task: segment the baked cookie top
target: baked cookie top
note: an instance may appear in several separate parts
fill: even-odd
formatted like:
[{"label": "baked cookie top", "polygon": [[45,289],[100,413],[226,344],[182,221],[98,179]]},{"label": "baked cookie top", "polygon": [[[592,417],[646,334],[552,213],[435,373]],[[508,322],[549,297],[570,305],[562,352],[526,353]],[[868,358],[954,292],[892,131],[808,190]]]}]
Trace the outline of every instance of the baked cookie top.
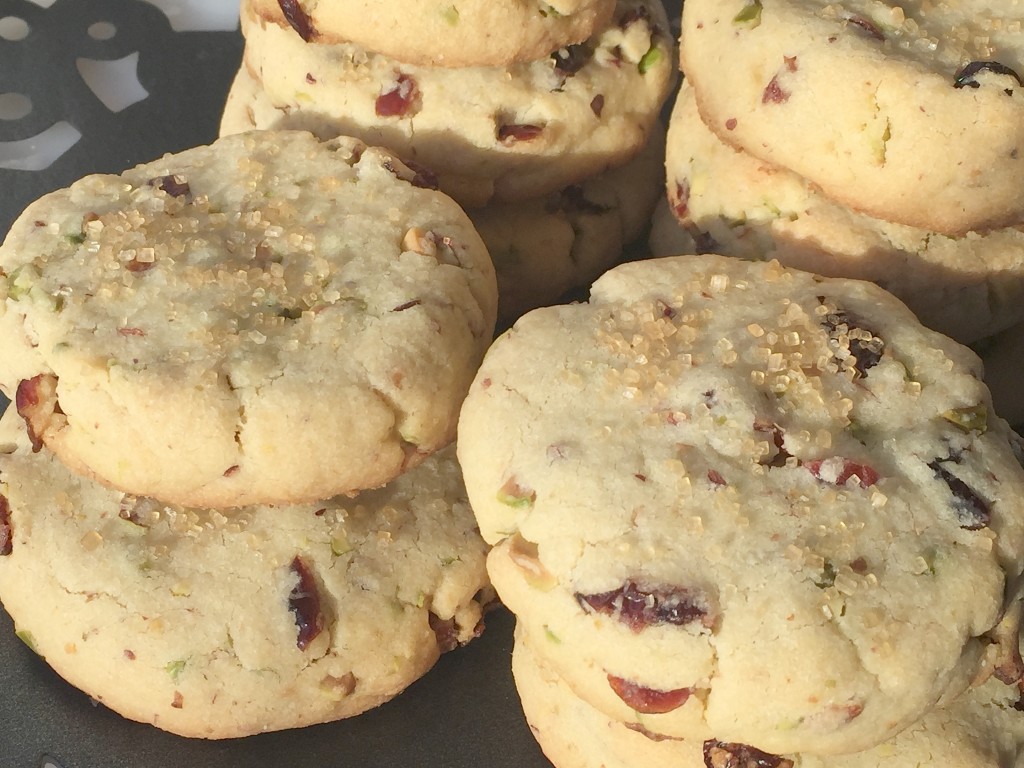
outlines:
[{"label": "baked cookie top", "polygon": [[404,62],[428,66],[452,67],[504,65],[543,58],[553,51],[582,41],[609,18],[615,5],[615,0],[455,0],[448,2],[424,0],[243,0],[243,12],[252,11],[309,43],[350,42]]},{"label": "baked cookie top", "polygon": [[992,679],[946,707],[937,709],[897,736],[872,749],[850,755],[772,755],[743,744],[685,739],[656,739],[642,729],[611,720],[574,695],[570,686],[535,652],[536,644],[545,642],[518,628],[512,656],[512,668],[525,715],[537,740],[553,764],[563,768],[585,768],[599,764],[607,768],[627,768],[638,765],[670,765],[679,768],[728,768],[739,765],[761,768],[914,768],[945,763],[963,768],[992,768],[1011,764],[1024,750],[1024,716],[1019,709],[1020,695],[1017,688]]},{"label": "baked cookie top", "polygon": [[492,332],[496,302],[493,268],[485,247],[463,211],[444,194],[417,186],[420,178],[389,153],[348,138],[321,142],[302,132],[253,133],[224,139],[114,175],[89,176],[32,204],[16,222],[0,251],[0,353],[5,359],[0,384],[32,426],[33,434],[73,467],[117,488],[175,503],[214,506],[307,501],[381,484],[453,439],[458,408]]},{"label": "baked cookie top", "polygon": [[529,199],[552,192],[626,162],[641,150],[677,77],[675,48],[663,6],[655,0],[618,0],[613,16],[585,41],[518,65],[448,69],[403,64],[394,59],[351,44],[307,45],[291,32],[247,12],[242,15],[245,66],[262,87],[271,108],[253,108],[258,127],[301,127],[324,137],[343,133],[389,148],[405,160],[426,167],[437,176],[439,188],[469,208],[492,202]]},{"label": "baked cookie top", "polygon": [[468,506],[453,448],[443,449],[384,488],[307,505],[276,508],[248,507],[223,512],[171,506],[114,491],[71,473],[46,450],[34,454],[25,427],[11,409],[0,422],[0,511],[0,597],[15,623],[19,637],[72,684],[120,714],[188,737],[227,738],[329,721],[354,715],[393,697],[428,670],[441,653],[473,638],[481,629],[481,603],[489,597],[484,562],[485,547]]},{"label": "baked cookie top", "polygon": [[[906,307],[873,284],[824,278],[768,264],[709,255],[635,262],[615,268],[593,284],[590,303],[535,310],[492,345],[463,406],[458,448],[470,499],[485,539],[514,551],[521,578],[494,583],[504,600],[519,598],[521,617],[561,621],[617,665],[616,676],[642,689],[632,708],[642,715],[644,691],[674,692],[673,705],[641,718],[650,730],[677,736],[692,729],[775,752],[846,752],[869,748],[920,718],[944,694],[957,692],[976,673],[1005,610],[1007,584],[1020,573],[1024,542],[1024,478],[1007,425],[993,414],[976,355],[920,325]],[[749,706],[752,691],[771,706]]]},{"label": "baked cookie top", "polygon": [[754,259],[775,258],[785,265],[830,276],[856,278],[877,283],[907,303],[924,324],[967,344],[1024,320],[1024,226],[1008,227],[954,237],[870,217],[834,202],[806,179],[723,143],[700,119],[691,85],[683,83],[673,109],[665,159],[669,197],[675,214],[707,251]]},{"label": "baked cookie top", "polygon": [[1024,7],[1017,3],[850,0],[697,0],[686,4],[682,16],[681,65],[694,86],[704,121],[725,141],[806,177],[834,199],[874,216],[947,234],[1024,222],[1024,39]]}]

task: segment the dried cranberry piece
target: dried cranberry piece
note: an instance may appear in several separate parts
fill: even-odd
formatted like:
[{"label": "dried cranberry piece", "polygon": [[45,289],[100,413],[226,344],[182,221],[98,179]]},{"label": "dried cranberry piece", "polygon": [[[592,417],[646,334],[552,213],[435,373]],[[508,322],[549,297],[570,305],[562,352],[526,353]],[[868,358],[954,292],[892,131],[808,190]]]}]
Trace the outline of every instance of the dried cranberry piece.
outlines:
[{"label": "dried cranberry piece", "polygon": [[856,477],[862,487],[873,486],[880,478],[879,474],[870,466],[839,457],[835,457],[831,459],[818,459],[806,461],[801,465],[809,470],[814,477],[823,480],[822,473],[823,467],[830,470],[835,468],[827,464],[831,462],[841,462],[834,480],[828,480],[836,485],[845,485],[851,478]]},{"label": "dried cranberry piece", "polygon": [[609,674],[607,679],[612,690],[629,706],[634,710],[642,714],[662,714],[675,710],[684,704],[693,692],[692,688],[684,688],[665,691],[648,688]]},{"label": "dried cranberry piece", "polygon": [[13,532],[10,509],[8,500],[4,495],[0,495],[0,556],[6,556],[11,554],[13,546]]},{"label": "dried cranberry piece", "polygon": [[155,186],[172,197],[191,197],[191,190],[187,181],[181,175],[167,175],[149,180],[149,184]]},{"label": "dried cranberry piece", "polygon": [[794,764],[792,760],[767,753],[747,745],[736,743],[727,743],[712,739],[704,742],[703,747],[704,761],[706,768],[793,768]]},{"label": "dried cranberry piece", "polygon": [[846,21],[855,26],[872,38],[879,41],[884,41],[885,37],[881,29],[870,20],[863,17],[851,14],[846,16]]},{"label": "dried cranberry piece", "polygon": [[415,174],[411,181],[413,186],[421,188],[435,190],[439,189],[439,184],[437,176],[433,171],[420,164],[410,160],[404,160],[405,163]]},{"label": "dried cranberry piece", "polygon": [[540,136],[543,131],[543,127],[531,124],[507,124],[499,127],[497,131],[497,138],[500,143],[506,146],[510,146],[521,141],[530,141],[535,139]]},{"label": "dried cranberry piece", "polygon": [[314,27],[311,18],[305,11],[298,0],[278,0],[279,5],[285,18],[289,24],[300,36],[304,41],[308,42],[318,36],[318,33]]},{"label": "dried cranberry piece", "polygon": [[932,469],[936,477],[945,482],[953,496],[953,508],[962,528],[969,530],[978,530],[988,526],[991,516],[990,504],[982,498],[963,481],[948,471],[942,464],[941,460],[936,460],[928,463],[928,467]]},{"label": "dried cranberry piece", "polygon": [[296,644],[299,649],[304,651],[323,630],[325,621],[321,608],[320,598],[312,570],[301,557],[296,556],[291,563],[290,570],[298,576],[298,582],[289,594],[289,606],[294,616],[298,632]]},{"label": "dried cranberry piece", "polygon": [[[853,356],[855,360],[854,366],[857,373],[862,376],[866,375],[868,370],[878,364],[884,352],[885,343],[879,336],[865,326],[860,320],[844,310],[837,309],[826,313],[822,323],[828,329],[833,348],[833,352],[840,361],[845,361],[847,355],[842,353],[848,349],[848,354]],[[863,331],[871,335],[869,339],[861,338]],[[824,297],[819,297],[819,301],[824,302]]]},{"label": "dried cranberry piece", "polygon": [[777,76],[774,76],[764,90],[762,96],[762,103],[782,103],[787,102],[791,94],[783,89],[778,82]]},{"label": "dried cranberry piece", "polygon": [[383,117],[403,117],[415,111],[415,105],[419,95],[419,90],[416,82],[411,76],[400,73],[392,89],[379,95],[375,103],[375,110],[377,115]]},{"label": "dried cranberry piece", "polygon": [[402,312],[422,304],[422,301],[418,299],[413,299],[391,309],[392,312]]},{"label": "dried cranberry piece", "polygon": [[675,216],[680,220],[685,220],[688,214],[688,205],[691,192],[691,188],[688,179],[682,179],[677,181],[670,197],[670,205]]},{"label": "dried cranberry piece", "polygon": [[574,75],[582,69],[593,56],[593,52],[588,46],[580,44],[573,44],[555,51],[550,55],[554,62],[555,70],[563,79]]},{"label": "dried cranberry piece", "polygon": [[704,596],[685,589],[643,589],[630,580],[620,588],[607,592],[587,595],[575,592],[576,601],[584,608],[616,618],[636,633],[649,626],[664,624],[682,626],[697,621],[710,628],[713,622]]},{"label": "dried cranberry piece", "polygon": [[440,652],[443,653],[450,652],[459,646],[458,633],[458,629],[454,618],[443,620],[432,612],[428,612],[428,619],[429,625],[435,635]]},{"label": "dried cranberry piece", "polygon": [[[968,87],[979,88],[980,84],[975,77],[979,72],[988,71],[1001,75],[1007,75],[1013,77],[1023,87],[1024,81],[1015,70],[997,61],[972,61],[957,71],[954,80],[954,88]],[[1007,89],[1008,94],[1013,92]]]},{"label": "dried cranberry piece", "polygon": [[154,261],[141,262],[136,259],[133,259],[125,264],[125,269],[133,273],[143,273],[148,271],[156,265]]},{"label": "dried cranberry piece", "polygon": [[600,118],[605,104],[605,97],[601,94],[597,94],[592,100],[590,104],[591,109],[596,117]]}]

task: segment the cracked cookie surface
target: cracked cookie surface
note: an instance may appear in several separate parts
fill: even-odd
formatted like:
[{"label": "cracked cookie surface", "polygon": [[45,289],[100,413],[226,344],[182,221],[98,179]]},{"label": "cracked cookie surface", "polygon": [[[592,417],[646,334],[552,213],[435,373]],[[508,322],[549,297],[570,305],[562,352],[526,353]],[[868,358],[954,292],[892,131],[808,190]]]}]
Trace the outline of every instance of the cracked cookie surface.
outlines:
[{"label": "cracked cookie surface", "polygon": [[747,745],[700,739],[661,739],[634,724],[633,728],[611,719],[582,700],[534,647],[547,641],[524,632],[518,626],[512,660],[513,673],[527,720],[544,752],[557,768],[627,768],[638,765],[670,765],[679,768],[723,768],[740,765],[764,768],[908,768],[944,764],[967,768],[992,768],[1013,763],[1024,750],[1024,714],[1019,709],[1020,691],[993,678],[944,707],[937,709],[894,738],[864,752],[832,756],[759,754]]},{"label": "cracked cookie surface", "polygon": [[120,714],[182,735],[206,738],[227,738],[330,721],[358,714],[395,696],[432,666],[440,654],[472,639],[481,629],[481,604],[490,595],[484,564],[485,549],[467,503],[453,447],[445,448],[383,488],[309,505],[218,511],[171,506],[113,491],[69,472],[47,451],[33,452],[24,426],[11,410],[0,420],[1,530],[9,546],[0,549],[0,598],[15,622],[18,636],[69,682]]},{"label": "cracked cookie surface", "polygon": [[452,440],[461,399],[492,334],[497,302],[494,272],[486,248],[462,210],[388,153],[347,137],[321,142],[304,132],[253,132],[189,150],[116,175],[89,176],[28,206],[0,248],[0,352],[5,360],[0,385],[30,423],[34,435],[71,466],[117,488],[173,503],[214,506],[308,501],[380,485]]},{"label": "cracked cookie surface", "polygon": [[[973,352],[918,324],[905,306],[872,284],[823,278],[779,266],[710,255],[635,262],[613,269],[593,284],[590,303],[531,311],[491,346],[464,405],[459,426],[459,450],[471,503],[492,550],[488,564],[497,593],[535,635],[551,637],[550,650],[583,697],[615,719],[637,723],[657,734],[731,740],[774,752],[840,753],[867,749],[912,724],[943,697],[956,696],[983,668],[999,663],[1005,676],[1019,671],[1005,638],[1016,630],[1016,613],[1000,623],[1024,553],[1024,478],[1007,425],[995,416]],[[750,707],[752,693],[767,705]]]},{"label": "cracked cookie surface", "polygon": [[950,235],[1024,222],[1024,59],[1024,8],[1018,3],[846,0],[837,3],[824,0],[688,0],[682,13],[681,66],[694,87],[703,120],[723,141],[806,177],[832,199],[873,216]]}]

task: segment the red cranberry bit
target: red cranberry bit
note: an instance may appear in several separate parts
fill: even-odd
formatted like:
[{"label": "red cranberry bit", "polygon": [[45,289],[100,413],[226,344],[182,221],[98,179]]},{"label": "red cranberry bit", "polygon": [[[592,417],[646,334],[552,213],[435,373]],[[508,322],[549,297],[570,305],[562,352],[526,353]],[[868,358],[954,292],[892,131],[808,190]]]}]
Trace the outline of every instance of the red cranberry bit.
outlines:
[{"label": "red cranberry bit", "polygon": [[737,118],[728,118],[725,122],[725,128],[730,131],[733,131],[736,127],[738,123]]},{"label": "red cranberry bit", "polygon": [[291,563],[291,571],[297,575],[298,581],[289,596],[289,606],[294,616],[298,632],[296,645],[303,652],[321,632],[324,628],[325,620],[321,610],[320,599],[313,574],[310,567],[297,555]]},{"label": "red cranberry bit", "polygon": [[13,533],[10,510],[8,499],[4,496],[0,494],[0,556],[6,556],[12,554],[13,542]]},{"label": "red cranberry bit", "polygon": [[289,24],[300,36],[304,41],[308,42],[319,35],[313,25],[310,17],[305,11],[298,0],[278,0],[279,5],[285,18]]},{"label": "red cranberry bit", "polygon": [[122,327],[117,330],[118,335],[128,337],[133,336],[138,337],[142,337],[146,335],[142,329],[135,327]]},{"label": "red cranberry bit", "polygon": [[605,104],[605,97],[601,94],[597,94],[592,100],[590,104],[591,109],[596,117],[600,118]]},{"label": "red cranberry bit", "polygon": [[405,74],[399,74],[397,80],[392,89],[380,95],[376,100],[375,109],[377,115],[383,117],[402,117],[415,112],[415,104],[420,95],[415,79]]},{"label": "red cranberry bit", "polygon": [[830,478],[828,481],[840,486],[845,485],[851,478],[856,477],[862,487],[868,487],[874,485],[880,478],[879,474],[870,466],[838,457],[830,459],[819,459],[803,462],[803,466],[807,468],[815,478],[822,479],[823,467],[827,473],[836,467],[831,466],[826,462],[842,462],[833,482]]},{"label": "red cranberry bit", "polygon": [[691,190],[688,179],[682,179],[677,181],[671,195],[670,203],[673,212],[677,219],[682,220],[686,219],[688,215],[688,203],[690,198]]},{"label": "red cranberry bit", "polygon": [[607,678],[611,688],[626,704],[636,711],[642,714],[662,714],[675,710],[684,704],[693,692],[692,688],[684,688],[666,691],[651,689],[609,674]]},{"label": "red cranberry bit", "polygon": [[762,103],[766,104],[771,103],[782,103],[787,102],[791,94],[783,89],[778,82],[777,76],[774,76],[764,90],[762,96]]},{"label": "red cranberry bit", "polygon": [[786,68],[789,72],[796,72],[798,69],[798,56],[784,56],[784,61]]},{"label": "red cranberry bit", "polygon": [[414,175],[410,183],[416,187],[427,189],[435,190],[439,189],[438,176],[429,169],[411,160],[405,160],[406,165],[413,171]]},{"label": "red cranberry bit", "polygon": [[575,594],[577,601],[583,608],[616,618],[636,633],[650,626],[664,624],[682,626],[698,621],[710,629],[714,619],[708,615],[707,603],[703,596],[684,589],[656,589],[644,590],[631,580],[618,589],[603,593],[586,595],[579,593]]},{"label": "red cranberry bit", "polygon": [[582,69],[593,56],[593,51],[585,45],[575,44],[555,51],[551,55],[556,73],[564,79],[573,76]]},{"label": "red cranberry bit", "polygon": [[[996,61],[971,61],[956,73],[954,81],[954,87],[959,89],[964,87],[979,88],[981,84],[975,79],[978,72],[989,71],[999,75],[1006,75],[1014,78],[1020,86],[1024,86],[1024,81],[1016,71],[1009,67]],[[1007,93],[1012,95],[1012,90],[1007,89]]]},{"label": "red cranberry bit", "polygon": [[429,625],[436,637],[439,649],[441,653],[450,652],[459,646],[458,636],[458,630],[454,618],[445,620],[440,619],[435,613],[429,611],[428,616]]},{"label": "red cranberry bit", "polygon": [[871,21],[863,17],[854,15],[849,15],[845,18],[848,23],[853,25],[870,37],[880,42],[886,39],[880,28]]},{"label": "red cranberry bit", "polygon": [[150,180],[149,184],[156,186],[162,191],[171,196],[176,198],[181,197],[191,197],[191,192],[190,187],[187,181],[183,176],[177,175],[167,175]]},{"label": "red cranberry bit", "polygon": [[727,485],[725,480],[720,473],[713,469],[709,469],[707,475],[709,481],[715,486],[722,486]]},{"label": "red cranberry bit", "polygon": [[942,464],[938,459],[927,464],[933,471],[935,476],[945,482],[953,496],[952,505],[957,518],[962,528],[969,530],[978,530],[989,525],[991,514],[990,503],[981,498],[978,494],[963,481],[951,473]]},{"label": "red cranberry bit", "polygon": [[753,427],[756,432],[769,434],[771,438],[771,442],[775,449],[775,453],[760,460],[761,465],[773,468],[785,467],[788,459],[792,456],[784,447],[784,434],[781,428],[776,424],[769,422],[755,421]]},{"label": "red cranberry bit", "polygon": [[736,743],[728,743],[715,740],[706,740],[703,746],[704,761],[706,768],[793,768],[794,764],[791,760],[767,753],[747,745]]},{"label": "red cranberry bit", "polygon": [[395,307],[390,311],[395,312],[402,312],[412,308],[418,306],[422,303],[420,299],[414,299]]},{"label": "red cranberry bit", "polygon": [[507,124],[499,127],[497,131],[497,138],[500,143],[505,146],[510,146],[522,141],[530,141],[539,137],[543,131],[543,127],[531,124]]}]

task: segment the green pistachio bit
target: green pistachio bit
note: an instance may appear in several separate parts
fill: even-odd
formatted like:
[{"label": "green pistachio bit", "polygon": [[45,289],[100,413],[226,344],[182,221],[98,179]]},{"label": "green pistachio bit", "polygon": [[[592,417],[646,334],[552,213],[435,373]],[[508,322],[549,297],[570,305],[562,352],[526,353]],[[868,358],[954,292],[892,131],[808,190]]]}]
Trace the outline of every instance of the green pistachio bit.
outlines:
[{"label": "green pistachio bit", "polygon": [[85,240],[85,235],[81,233],[74,233],[72,234],[65,235],[65,239],[69,242],[76,245],[81,245]]},{"label": "green pistachio bit", "polygon": [[545,17],[555,18],[559,18],[563,15],[554,8],[546,3],[540,3],[540,14]]},{"label": "green pistachio bit", "polygon": [[980,403],[972,406],[948,410],[943,413],[942,417],[966,432],[975,431],[981,434],[985,433],[987,429],[987,409],[984,404]]},{"label": "green pistachio bit", "polygon": [[32,266],[25,265],[17,268],[11,273],[7,280],[8,284],[8,292],[9,298],[16,301],[26,297],[35,283],[38,275]]},{"label": "green pistachio bit", "polygon": [[460,561],[461,558],[457,556],[448,556],[440,558],[442,567],[447,567],[451,565],[456,562]]},{"label": "green pistachio bit", "polygon": [[760,25],[762,10],[762,3],[758,0],[753,0],[753,2],[748,2],[736,15],[733,19],[733,23],[751,29],[755,28]]},{"label": "green pistachio bit", "polygon": [[510,478],[497,492],[496,497],[499,502],[505,505],[518,509],[531,508],[536,498],[536,492],[522,487],[517,482],[514,478]]},{"label": "green pistachio bit", "polygon": [[337,556],[341,556],[353,550],[353,547],[344,532],[333,535],[330,542],[332,555]]},{"label": "green pistachio bit", "polygon": [[638,64],[638,69],[641,74],[645,74],[661,60],[663,56],[661,49],[656,47],[652,47],[643,55]]},{"label": "green pistachio bit", "polygon": [[449,25],[454,26],[459,23],[459,11],[455,5],[450,5],[442,10],[442,17]]},{"label": "green pistachio bit", "polygon": [[560,638],[546,625],[544,625],[544,631],[546,636],[548,640],[556,644],[560,644],[561,642]]},{"label": "green pistachio bit", "polygon": [[178,682],[180,676],[186,665],[186,659],[180,659],[169,663],[165,666],[165,670],[171,677],[172,681]]},{"label": "green pistachio bit", "polygon": [[821,589],[825,589],[834,585],[837,574],[837,570],[834,564],[830,561],[826,560],[820,579],[816,580],[814,582],[817,587]]},{"label": "green pistachio bit", "polygon": [[29,630],[16,630],[15,634],[30,650],[37,654],[39,653],[34,636]]}]

